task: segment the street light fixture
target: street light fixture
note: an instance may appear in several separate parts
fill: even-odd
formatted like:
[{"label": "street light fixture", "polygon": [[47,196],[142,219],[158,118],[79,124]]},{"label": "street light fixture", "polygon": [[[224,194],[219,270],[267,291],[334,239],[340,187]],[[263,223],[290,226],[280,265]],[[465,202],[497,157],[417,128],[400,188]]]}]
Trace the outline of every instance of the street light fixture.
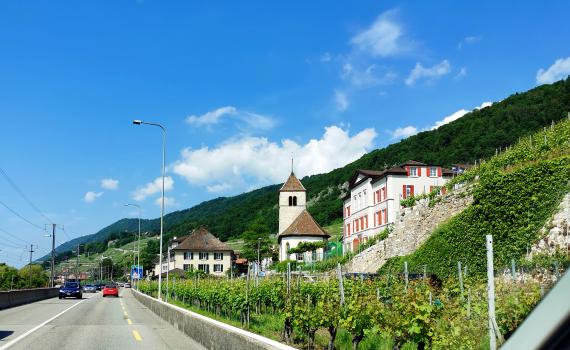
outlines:
[{"label": "street light fixture", "polygon": [[[160,239],[159,250],[160,254],[159,263],[161,269],[162,269],[162,255],[163,233],[164,204],[165,200],[164,198],[165,190],[165,159],[166,133],[166,129],[162,125],[155,123],[145,122],[141,120],[133,120],[133,125],[147,125],[156,126],[161,128],[162,134],[162,186],[161,209],[160,232]],[[158,299],[162,300],[161,292],[162,274],[162,270],[159,274],[158,289]]]},{"label": "street light fixture", "polygon": [[[128,203],[123,206],[132,206],[137,208],[138,210],[138,232],[137,253],[137,264],[136,262],[137,268],[137,274],[140,266],[140,247],[141,227],[141,209],[140,205]],[[140,280],[140,275],[139,275],[135,286],[138,291],[138,283]]]}]

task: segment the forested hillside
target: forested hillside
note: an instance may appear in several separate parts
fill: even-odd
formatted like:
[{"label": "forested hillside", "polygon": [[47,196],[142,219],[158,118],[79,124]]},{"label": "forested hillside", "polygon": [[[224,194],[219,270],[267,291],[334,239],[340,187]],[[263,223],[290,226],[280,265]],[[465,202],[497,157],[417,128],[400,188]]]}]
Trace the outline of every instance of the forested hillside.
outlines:
[{"label": "forested hillside", "polygon": [[[553,84],[540,86],[524,93],[517,93],[489,107],[471,112],[459,119],[434,130],[423,132],[381,149],[370,152],[354,162],[325,174],[309,176],[301,179],[308,192],[309,200],[319,197],[308,209],[321,225],[326,225],[341,217],[341,186],[357,168],[381,169],[411,159],[448,166],[454,163],[464,162],[471,163],[475,160],[491,157],[497,148],[515,144],[519,138],[530,134],[565,117],[570,109],[570,78]],[[169,214],[165,218],[167,236],[180,235],[199,225],[205,225],[210,231],[223,240],[241,235],[256,216],[260,216],[270,234],[277,230],[277,191],[280,185],[272,185],[236,196],[219,198],[204,202],[194,207]],[[125,230],[135,230],[137,221],[133,219],[123,219],[90,236],[87,241],[102,240],[114,232]],[[156,231],[159,223],[158,219],[144,221],[143,230]],[[58,251],[68,250],[76,243],[72,241],[61,246]],[[77,239],[85,242],[85,237]]]}]

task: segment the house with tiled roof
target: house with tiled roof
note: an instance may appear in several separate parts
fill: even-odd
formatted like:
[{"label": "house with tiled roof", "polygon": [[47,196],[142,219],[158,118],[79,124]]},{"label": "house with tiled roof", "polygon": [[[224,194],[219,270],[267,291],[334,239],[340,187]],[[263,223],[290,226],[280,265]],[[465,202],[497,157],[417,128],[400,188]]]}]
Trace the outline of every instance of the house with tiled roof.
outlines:
[{"label": "house with tiled roof", "polygon": [[[205,227],[201,227],[193,231],[189,235],[181,237],[175,237],[168,242],[168,250],[171,259],[163,258],[163,271],[168,270],[172,271],[178,269],[186,271],[195,270],[200,270],[209,274],[222,275],[231,268],[234,252],[229,246],[222,242],[205,228]],[[158,273],[158,266],[156,266],[155,273]],[[167,264],[170,260],[170,265]]]},{"label": "house with tiled roof", "polygon": [[299,261],[311,261],[322,260],[323,256],[323,247],[314,251],[297,254],[289,254],[289,250],[295,248],[302,242],[326,242],[330,236],[314,219],[306,209],[306,190],[302,184],[292,171],[290,175],[279,191],[279,230],[278,234],[279,256],[280,261],[295,259]]},{"label": "house with tiled roof", "polygon": [[439,165],[422,163],[414,160],[410,160],[397,166],[381,170],[372,170],[358,169],[349,180],[348,191],[343,199],[343,216],[344,220],[343,231],[343,252],[358,252],[358,247],[396,221],[401,209],[400,200],[416,195],[430,192],[435,189],[444,190],[443,186],[453,177],[454,172]]}]

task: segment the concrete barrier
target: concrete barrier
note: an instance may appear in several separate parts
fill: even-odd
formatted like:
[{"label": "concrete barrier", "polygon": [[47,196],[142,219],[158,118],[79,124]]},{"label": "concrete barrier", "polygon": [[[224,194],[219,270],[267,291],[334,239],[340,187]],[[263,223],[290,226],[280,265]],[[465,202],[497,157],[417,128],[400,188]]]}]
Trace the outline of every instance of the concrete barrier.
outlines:
[{"label": "concrete barrier", "polygon": [[0,291],[0,309],[8,308],[41,300],[50,298],[57,297],[59,288],[38,288],[34,289],[28,289],[8,291]]},{"label": "concrete barrier", "polygon": [[269,349],[294,350],[294,348],[267,338],[224,323],[190,311],[180,307],[166,303],[132,289],[133,294],[137,300],[160,317],[205,347],[214,350],[265,350]]}]

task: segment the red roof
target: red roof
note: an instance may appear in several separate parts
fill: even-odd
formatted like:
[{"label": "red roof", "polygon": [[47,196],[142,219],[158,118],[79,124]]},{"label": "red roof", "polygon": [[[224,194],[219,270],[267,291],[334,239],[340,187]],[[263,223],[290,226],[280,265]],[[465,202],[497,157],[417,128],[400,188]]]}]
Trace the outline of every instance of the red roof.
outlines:
[{"label": "red roof", "polygon": [[279,191],[306,191],[306,190],[302,184],[292,172],[287,180],[283,185]]}]

